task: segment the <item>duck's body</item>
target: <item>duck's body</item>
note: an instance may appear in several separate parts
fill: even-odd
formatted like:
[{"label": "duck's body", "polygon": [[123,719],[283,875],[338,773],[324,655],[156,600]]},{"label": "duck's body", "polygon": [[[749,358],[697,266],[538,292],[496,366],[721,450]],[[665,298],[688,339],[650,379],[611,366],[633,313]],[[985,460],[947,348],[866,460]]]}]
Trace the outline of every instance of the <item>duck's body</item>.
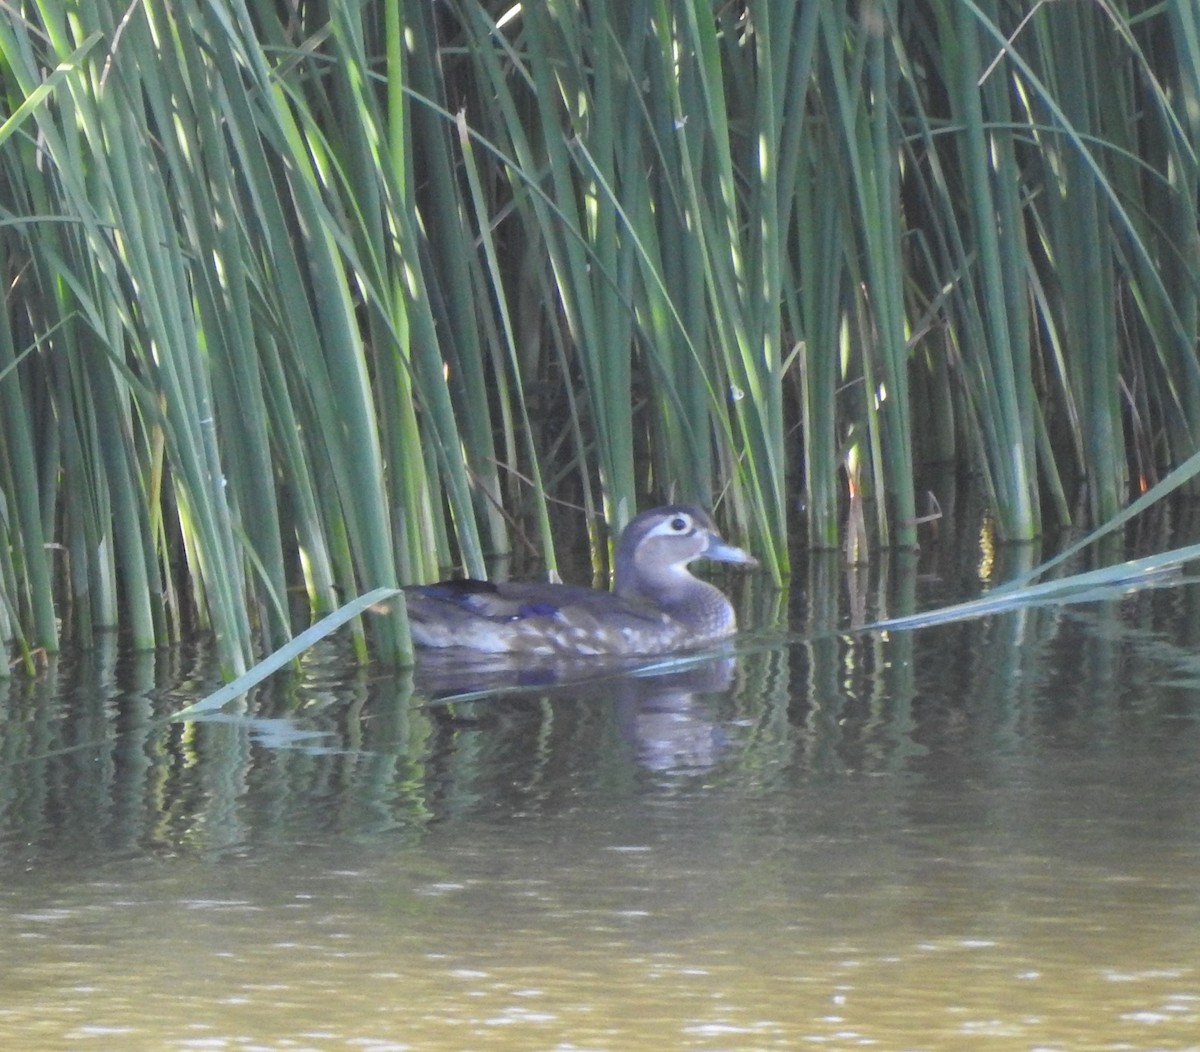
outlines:
[{"label": "duck's body", "polygon": [[406,594],[412,638],[419,647],[460,648],[481,653],[574,657],[655,655],[699,648],[726,638],[737,630],[733,608],[719,589],[690,575],[688,564],[698,558],[754,565],[753,557],[724,541],[705,512],[687,505],[674,505],[641,513],[629,524],[617,544],[613,592],[559,584],[458,580],[408,588]]}]

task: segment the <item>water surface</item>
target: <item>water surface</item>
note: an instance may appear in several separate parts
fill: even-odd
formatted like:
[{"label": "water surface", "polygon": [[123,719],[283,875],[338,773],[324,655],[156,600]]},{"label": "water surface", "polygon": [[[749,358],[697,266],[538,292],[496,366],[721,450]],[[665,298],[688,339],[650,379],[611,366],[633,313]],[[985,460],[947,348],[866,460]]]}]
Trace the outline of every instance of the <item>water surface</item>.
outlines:
[{"label": "water surface", "polygon": [[1174,1049],[1200,1047],[1200,672],[1195,661],[1196,586],[1142,592],[1119,602],[1032,611],[913,633],[837,635],[855,617],[894,612],[898,593],[920,606],[943,600],[958,586],[905,571],[873,575],[866,593],[824,566],[789,610],[795,640],[771,644],[786,616],[753,590],[741,598],[746,622],[763,626],[738,657],[663,677],[636,677],[440,704],[403,677],[353,670],[336,646],[313,657],[302,676],[273,680],[220,720],[183,724],[162,719],[214,684],[203,652],[134,656],[112,649],[62,662],[36,682],[0,685],[0,1038],[6,1048],[706,1049]]}]

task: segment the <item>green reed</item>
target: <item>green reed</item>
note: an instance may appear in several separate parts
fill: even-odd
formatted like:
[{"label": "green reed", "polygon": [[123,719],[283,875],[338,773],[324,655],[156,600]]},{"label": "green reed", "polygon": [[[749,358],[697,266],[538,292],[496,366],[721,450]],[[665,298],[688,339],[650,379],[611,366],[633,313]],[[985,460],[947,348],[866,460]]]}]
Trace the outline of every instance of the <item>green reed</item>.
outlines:
[{"label": "green reed", "polygon": [[[461,568],[476,575],[513,547],[554,573],[560,524],[586,525],[602,571],[610,536],[645,502],[679,498],[714,506],[725,530],[753,547],[776,583],[787,577],[789,534],[866,557],[873,546],[920,544],[916,479],[929,462],[980,476],[1001,538],[1022,541],[1074,517],[1100,525],[1194,453],[1200,418],[1200,232],[1196,212],[1200,131],[1200,27],[1190,4],[1003,4],[996,0],[751,1],[713,6],[634,0],[599,5],[371,0],[355,5],[281,5],[263,0],[101,2],[76,7],[28,2],[0,9],[0,254],[7,278],[0,334],[0,634],[30,653],[117,626],[142,648],[200,629],[215,636],[230,676],[353,596]],[[402,605],[365,619],[373,652],[404,662],[409,646]]]}]

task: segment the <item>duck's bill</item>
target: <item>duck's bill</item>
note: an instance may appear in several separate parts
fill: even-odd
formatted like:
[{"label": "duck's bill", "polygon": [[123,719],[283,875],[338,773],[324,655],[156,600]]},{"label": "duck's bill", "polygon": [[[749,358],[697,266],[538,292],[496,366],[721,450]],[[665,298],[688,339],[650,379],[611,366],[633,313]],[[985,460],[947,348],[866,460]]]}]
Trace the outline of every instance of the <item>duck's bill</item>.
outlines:
[{"label": "duck's bill", "polygon": [[704,557],[711,560],[733,563],[752,567],[758,565],[758,560],[747,552],[740,548],[714,538],[704,552]]}]

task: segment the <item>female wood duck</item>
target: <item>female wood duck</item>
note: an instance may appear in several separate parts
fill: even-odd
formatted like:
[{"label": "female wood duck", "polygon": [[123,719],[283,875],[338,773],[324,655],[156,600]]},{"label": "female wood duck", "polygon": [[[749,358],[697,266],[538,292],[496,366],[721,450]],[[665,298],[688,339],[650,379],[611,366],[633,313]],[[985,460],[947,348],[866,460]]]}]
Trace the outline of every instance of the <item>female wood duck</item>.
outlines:
[{"label": "female wood duck", "polygon": [[723,540],[706,512],[688,505],[673,505],[642,512],[623,531],[616,549],[613,592],[552,583],[495,583],[471,579],[447,581],[405,589],[411,631],[415,645],[434,648],[459,648],[487,654],[562,656],[650,656],[699,648],[725,638],[737,631],[733,606],[719,589],[692,576],[687,565],[699,558],[756,566],[755,558]]}]

